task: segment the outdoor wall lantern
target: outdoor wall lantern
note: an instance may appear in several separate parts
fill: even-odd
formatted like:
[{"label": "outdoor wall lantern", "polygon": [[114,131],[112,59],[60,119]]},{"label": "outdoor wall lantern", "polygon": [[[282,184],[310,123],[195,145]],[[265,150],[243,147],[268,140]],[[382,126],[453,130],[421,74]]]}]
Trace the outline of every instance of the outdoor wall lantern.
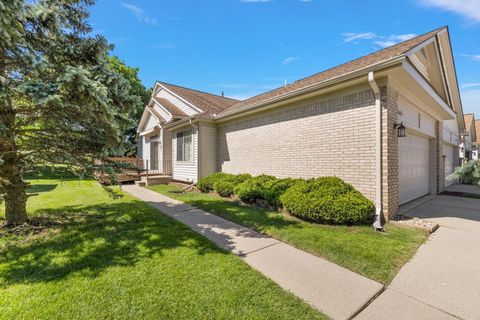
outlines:
[{"label": "outdoor wall lantern", "polygon": [[403,124],[403,122],[399,123],[401,124],[395,123],[394,124],[394,129],[398,130],[397,131],[397,137],[406,137],[406,128]]}]

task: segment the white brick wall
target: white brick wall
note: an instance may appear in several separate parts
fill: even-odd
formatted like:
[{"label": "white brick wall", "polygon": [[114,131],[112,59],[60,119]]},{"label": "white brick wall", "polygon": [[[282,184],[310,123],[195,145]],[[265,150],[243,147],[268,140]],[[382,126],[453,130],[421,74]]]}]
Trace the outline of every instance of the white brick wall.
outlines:
[{"label": "white brick wall", "polygon": [[308,178],[322,176],[337,176],[352,184],[369,198],[373,200],[375,195],[375,136],[374,99],[372,90],[363,90],[357,92],[301,104],[299,103],[249,118],[245,118],[219,125],[218,138],[219,167],[221,171],[233,173],[270,174],[279,177],[297,177]]}]

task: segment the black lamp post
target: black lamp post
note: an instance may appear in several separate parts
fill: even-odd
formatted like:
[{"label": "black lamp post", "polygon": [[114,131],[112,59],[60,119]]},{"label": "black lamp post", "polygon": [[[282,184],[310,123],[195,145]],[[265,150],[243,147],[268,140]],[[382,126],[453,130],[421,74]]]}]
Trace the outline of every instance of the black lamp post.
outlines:
[{"label": "black lamp post", "polygon": [[397,131],[397,137],[406,137],[406,128],[403,124],[403,122],[399,123],[401,124],[395,123],[394,124],[394,129],[398,130]]}]

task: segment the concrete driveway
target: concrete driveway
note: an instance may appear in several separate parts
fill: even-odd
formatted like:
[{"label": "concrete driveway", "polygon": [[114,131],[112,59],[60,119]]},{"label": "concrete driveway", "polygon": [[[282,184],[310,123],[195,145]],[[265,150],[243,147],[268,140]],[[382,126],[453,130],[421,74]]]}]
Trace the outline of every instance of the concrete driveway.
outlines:
[{"label": "concrete driveway", "polygon": [[474,199],[446,196],[438,196],[409,211],[408,215],[438,222],[440,227],[418,251],[411,261],[403,267],[386,290],[359,315],[357,319],[480,319],[480,199]]}]

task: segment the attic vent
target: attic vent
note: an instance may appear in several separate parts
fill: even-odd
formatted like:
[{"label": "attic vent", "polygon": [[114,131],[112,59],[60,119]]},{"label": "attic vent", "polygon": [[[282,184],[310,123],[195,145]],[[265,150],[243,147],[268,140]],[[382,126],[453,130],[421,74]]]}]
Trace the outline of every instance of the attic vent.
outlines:
[{"label": "attic vent", "polygon": [[427,60],[427,54],[425,48],[421,48],[423,49],[420,49],[420,52],[423,57],[423,58]]}]

